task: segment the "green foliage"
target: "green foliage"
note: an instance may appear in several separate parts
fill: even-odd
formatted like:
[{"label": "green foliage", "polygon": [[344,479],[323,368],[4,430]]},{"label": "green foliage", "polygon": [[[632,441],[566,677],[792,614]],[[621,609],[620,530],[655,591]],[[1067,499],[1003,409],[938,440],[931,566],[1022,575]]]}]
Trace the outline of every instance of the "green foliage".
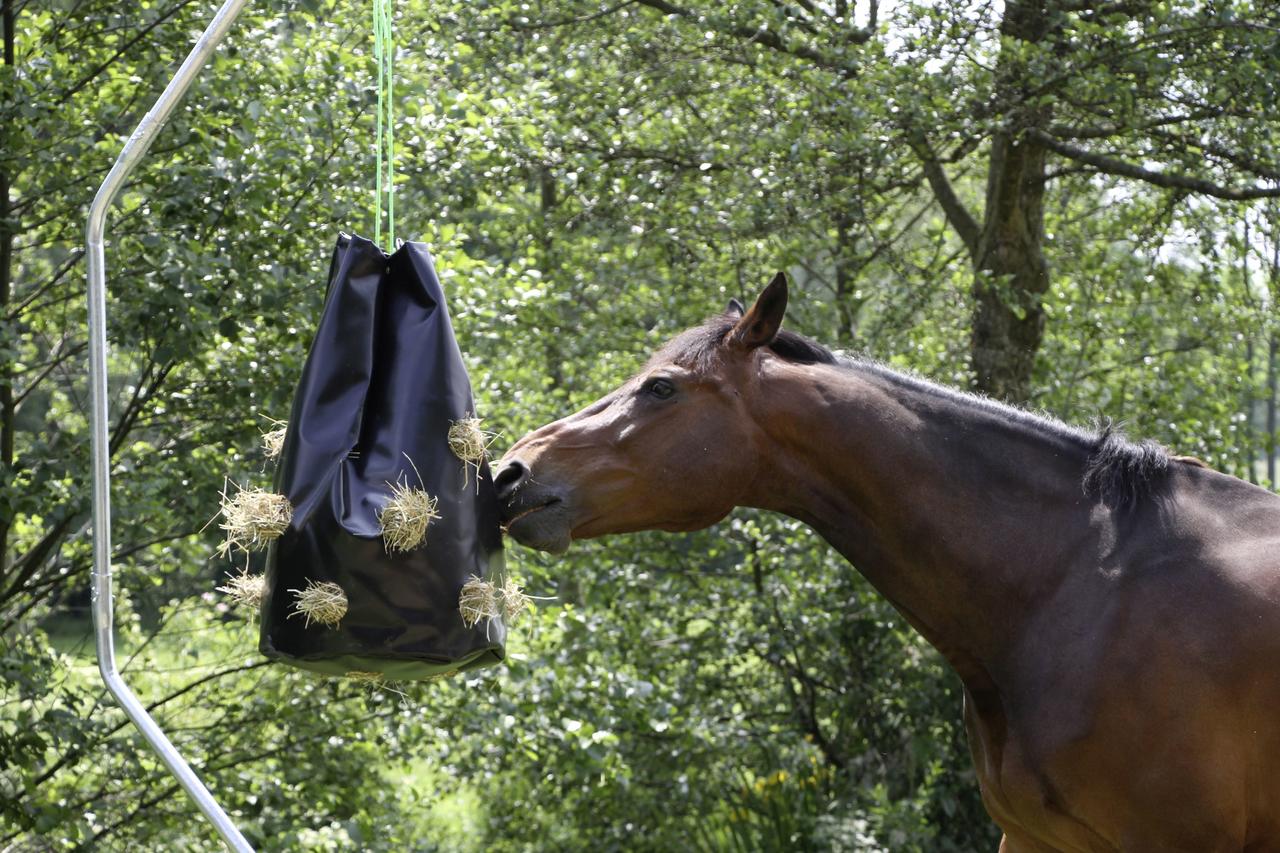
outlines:
[{"label": "green foliage", "polygon": [[[960,719],[961,687],[942,661],[846,563],[798,522],[745,510],[708,532],[586,541],[557,561],[515,548],[510,559],[533,594],[552,597],[516,630],[508,666],[444,683],[372,689],[266,666],[254,651],[254,630],[211,591],[233,567],[216,556],[215,508],[224,477],[261,484],[271,476],[256,439],[285,413],[322,300],[328,253],[337,229],[372,231],[374,80],[367,9],[308,0],[244,15],[112,213],[108,252],[119,643],[128,678],[256,845],[271,850],[994,850],[998,837],[979,801]],[[761,286],[778,267],[794,273],[789,327],[954,384],[967,385],[974,264],[924,177],[911,129],[927,128],[965,205],[978,206],[992,134],[1043,106],[1061,123],[1112,120],[1114,153],[1234,187],[1258,180],[1274,159],[1275,29],[1235,25],[1265,13],[1263,5],[1157,3],[1129,28],[1081,10],[1061,13],[1073,40],[1048,49],[1001,38],[992,11],[955,0],[903,4],[857,25],[834,4],[694,3],[688,14],[658,14],[649,4],[409,2],[397,3],[398,220],[402,237],[427,240],[436,254],[486,425],[503,433],[498,446],[609,391],[667,336]],[[0,341],[14,404],[0,404],[15,445],[0,482],[0,848],[217,850],[215,839],[102,691],[88,644],[88,471],[81,231],[85,209],[105,169],[214,4],[23,3],[15,16],[15,66],[3,68],[0,165],[12,202],[2,230],[13,238]],[[1033,404],[1074,422],[1101,414],[1240,476],[1266,477],[1268,348],[1276,338],[1280,270],[1275,202],[1218,201],[1084,167],[1060,157],[1044,209],[1047,331],[1033,373]],[[1193,111],[1209,99],[1222,108],[1171,128],[1147,127],[1176,89]],[[1008,50],[1031,94],[1011,106],[998,99],[995,58]]]}]

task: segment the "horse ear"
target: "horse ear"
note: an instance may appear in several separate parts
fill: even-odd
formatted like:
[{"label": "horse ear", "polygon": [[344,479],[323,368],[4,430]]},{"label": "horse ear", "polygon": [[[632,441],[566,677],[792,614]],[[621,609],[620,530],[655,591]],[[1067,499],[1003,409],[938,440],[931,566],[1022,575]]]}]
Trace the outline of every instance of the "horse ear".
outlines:
[{"label": "horse ear", "polygon": [[746,349],[751,349],[770,344],[779,332],[786,309],[788,296],[788,286],[785,274],[779,271],[757,298],[751,310],[744,314],[727,336],[727,342]]},{"label": "horse ear", "polygon": [[726,314],[742,317],[746,311],[745,307],[741,301],[736,298],[731,298],[726,308]]}]

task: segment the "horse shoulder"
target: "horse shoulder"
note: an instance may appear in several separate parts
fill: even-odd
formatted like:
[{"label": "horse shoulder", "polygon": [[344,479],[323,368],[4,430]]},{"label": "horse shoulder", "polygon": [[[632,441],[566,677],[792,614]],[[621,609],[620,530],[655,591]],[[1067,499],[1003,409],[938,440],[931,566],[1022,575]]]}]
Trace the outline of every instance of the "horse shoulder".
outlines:
[{"label": "horse shoulder", "polygon": [[1046,607],[1032,618],[1002,683],[1000,703],[975,704],[969,725],[986,797],[997,800],[992,813],[1035,838],[1084,849],[1127,849],[1137,837],[1174,844],[1195,840],[1214,850],[1222,839],[1241,847],[1255,838],[1280,842],[1280,701],[1280,541],[1280,499],[1251,487],[1243,490],[1215,472],[1192,468],[1196,480],[1155,500],[1100,535],[1097,552],[1086,553]]}]

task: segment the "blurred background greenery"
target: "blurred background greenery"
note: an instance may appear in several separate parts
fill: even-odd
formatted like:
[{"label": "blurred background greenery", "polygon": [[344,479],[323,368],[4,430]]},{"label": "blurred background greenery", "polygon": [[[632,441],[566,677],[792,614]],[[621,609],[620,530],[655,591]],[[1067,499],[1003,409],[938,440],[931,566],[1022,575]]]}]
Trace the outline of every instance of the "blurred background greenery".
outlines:
[{"label": "blurred background greenery", "polygon": [[[483,415],[506,444],[614,387],[665,337],[761,287],[776,268],[794,273],[790,327],[832,344],[1084,423],[1099,414],[1231,473],[1275,488],[1280,180],[1280,12],[1267,0],[976,0],[665,2],[400,2],[396,4],[399,236],[427,241],[436,254]],[[963,738],[958,680],[859,575],[798,522],[745,510],[701,534],[637,534],[578,544],[561,560],[513,547],[509,557],[531,593],[550,597],[513,632],[508,665],[446,682],[378,689],[269,666],[256,654],[256,627],[213,591],[233,567],[216,556],[216,505],[225,474],[244,484],[270,482],[257,437],[284,416],[317,317],[336,231],[372,231],[374,84],[368,4],[289,0],[251,7],[161,136],[113,215],[108,249],[119,643],[127,677],[256,846],[270,850],[994,850],[999,836],[982,809]],[[3,0],[5,52],[0,74],[0,660],[0,850],[215,850],[219,844],[99,686],[90,637],[83,221],[89,200],[116,153],[215,8],[208,0]]]}]

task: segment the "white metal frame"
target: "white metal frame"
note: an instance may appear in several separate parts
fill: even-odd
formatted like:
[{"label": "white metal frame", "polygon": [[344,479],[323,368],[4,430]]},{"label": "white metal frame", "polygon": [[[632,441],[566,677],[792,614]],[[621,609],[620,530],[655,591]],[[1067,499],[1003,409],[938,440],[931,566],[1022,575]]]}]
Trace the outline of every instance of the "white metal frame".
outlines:
[{"label": "white metal frame", "polygon": [[252,853],[253,849],[126,684],[117,668],[114,647],[110,525],[110,453],[108,433],[108,375],[106,325],[106,291],[104,241],[106,213],[133,170],[245,5],[248,0],[226,0],[174,76],[128,140],[94,198],[87,221],[86,238],[88,261],[89,355],[91,402],[93,572],[92,577],[93,611],[98,662],[106,686],[167,767],[219,833],[228,848],[239,853]]}]

